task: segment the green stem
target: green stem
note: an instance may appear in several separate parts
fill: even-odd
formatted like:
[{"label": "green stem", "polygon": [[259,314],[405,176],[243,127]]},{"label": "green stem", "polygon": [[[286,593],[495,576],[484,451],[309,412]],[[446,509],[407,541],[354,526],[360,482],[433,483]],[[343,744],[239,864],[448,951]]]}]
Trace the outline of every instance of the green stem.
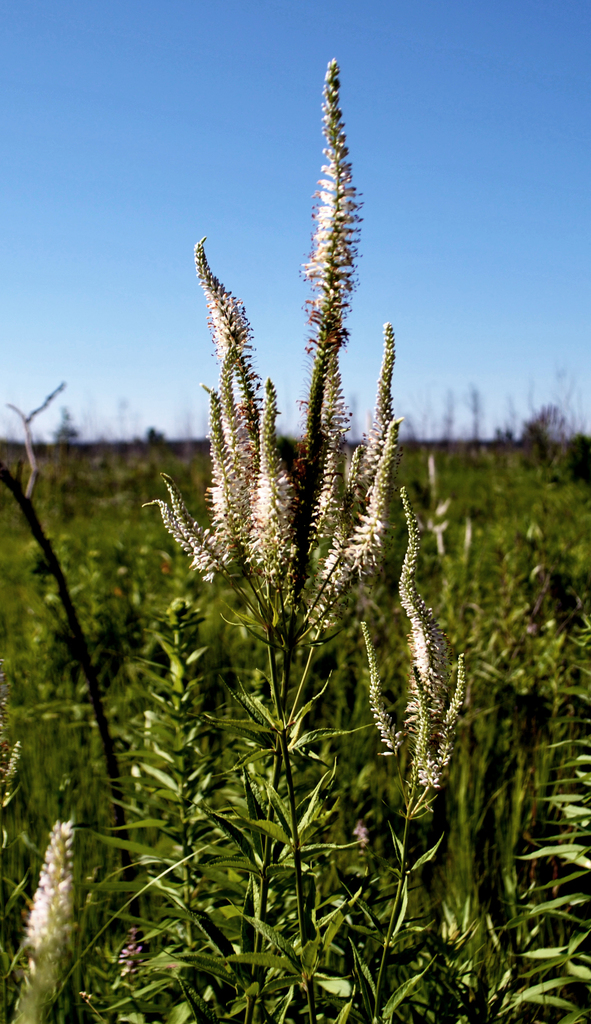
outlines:
[{"label": "green stem", "polygon": [[406,812],[402,848],[400,875],[391,914],[387,933],[384,944],[377,982],[374,1012],[374,1021],[379,1019],[380,1002],[385,970],[390,944],[400,907],[406,873],[406,866],[408,850],[409,832],[409,825],[413,815],[414,786],[413,786]]},{"label": "green stem", "polygon": [[[297,818],[295,791],[289,755],[287,729],[284,728],[280,735],[290,807],[291,825],[296,887],[296,895],[301,948],[303,952],[307,940],[305,924],[304,898],[301,859],[300,842]],[[305,984],[307,995],[310,1024],[316,1024],[315,994],[313,977],[305,977]]]},{"label": "green stem", "polygon": [[293,719],[304,687],[308,677],[314,652],[314,649],[311,645],[307,660],[296,695],[292,708],[290,718]]},{"label": "green stem", "polygon": [[[272,846],[272,840],[267,835],[263,842],[263,856],[260,874],[259,907],[259,920],[265,922],[267,915],[267,904],[269,888],[268,870],[271,862]],[[272,783],[274,790],[278,787],[281,770],[282,756],[280,747],[278,747],[275,754],[274,761]],[[247,1004],[245,1013],[244,1024],[252,1024],[255,1009],[257,1001],[257,996],[247,997]],[[254,941],[254,952],[260,952],[263,937],[257,930]],[[274,817],[274,811],[270,798],[268,804],[267,821],[272,821]],[[259,967],[255,968],[255,980],[260,981],[265,969]]]},{"label": "green stem", "polygon": [[[259,920],[266,922],[269,885],[268,871],[271,861],[273,840],[269,837],[265,837],[263,843],[263,856],[260,874],[259,911]],[[270,646],[268,649],[271,686],[277,717],[283,720],[282,704],[276,664],[275,652]],[[278,789],[283,758],[281,744],[276,747],[274,759],[272,785],[274,789]],[[245,1013],[244,1024],[252,1024],[257,1000],[257,996],[247,997],[247,1004]],[[254,952],[259,952],[261,948],[263,939],[261,933],[257,931],[254,942]],[[270,798],[268,802],[267,820],[271,822],[274,818],[274,811]],[[258,967],[255,971],[255,979],[259,982],[264,970]]]}]

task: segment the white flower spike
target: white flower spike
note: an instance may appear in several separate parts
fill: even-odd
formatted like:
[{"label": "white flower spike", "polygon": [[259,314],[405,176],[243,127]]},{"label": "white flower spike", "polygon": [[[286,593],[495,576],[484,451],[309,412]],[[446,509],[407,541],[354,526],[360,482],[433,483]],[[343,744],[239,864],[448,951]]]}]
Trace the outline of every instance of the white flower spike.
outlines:
[{"label": "white flower spike", "polygon": [[73,827],[71,822],[62,823],[57,821],[52,831],[37,889],[28,921],[25,946],[29,953],[29,976],[26,980],[19,1004],[19,1023],[24,1024],[38,1024],[43,1004],[51,994],[57,982],[59,967],[68,946],[71,930],[73,906],[72,852],[73,844]]}]

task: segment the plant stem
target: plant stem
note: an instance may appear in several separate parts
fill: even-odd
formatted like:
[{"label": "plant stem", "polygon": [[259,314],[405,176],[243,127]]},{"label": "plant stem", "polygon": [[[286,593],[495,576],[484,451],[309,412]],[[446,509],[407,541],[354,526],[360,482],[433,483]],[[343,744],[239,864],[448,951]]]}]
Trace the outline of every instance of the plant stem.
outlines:
[{"label": "plant stem", "polygon": [[294,717],[300,697],[308,677],[314,652],[314,649],[311,645],[307,660],[292,708],[291,713],[291,720]]},{"label": "plant stem", "polygon": [[[0,461],[0,480],[8,487],[28,522],[32,534],[43,552],[49,569],[57,584],[59,596],[65,612],[71,636],[68,640],[71,652],[81,666],[86,681],[88,694],[102,744],[111,793],[114,819],[119,831],[119,837],[127,841],[126,821],[123,806],[123,792],[119,783],[120,773],[118,761],[101,697],[98,677],[91,659],[86,639],[77,615],[62,568],[49,539],[44,532],[32,501],[23,492],[18,480],[14,478],[5,464]],[[122,848],[121,857],[125,878],[130,881],[135,875],[129,852]]]},{"label": "plant stem", "polygon": [[[266,922],[269,885],[268,871],[271,861],[273,840],[267,835],[263,842],[263,856],[260,874],[259,909],[259,920]],[[268,647],[271,684],[276,713],[279,718],[283,718],[281,702],[281,697],[277,675],[277,669],[274,649]],[[279,743],[276,748],[274,759],[272,782],[273,789],[278,789],[283,759],[282,748]],[[244,1021],[244,1024],[252,1024],[257,997],[248,997]],[[262,934],[257,931],[255,935],[254,952],[259,952],[262,944]],[[274,818],[274,810],[270,798],[268,802],[267,820],[271,822]],[[257,968],[255,972],[255,978],[259,982],[263,972],[261,968]]]},{"label": "plant stem", "polygon": [[[277,790],[282,764],[284,768],[289,801],[295,874],[296,896],[301,950],[306,945],[304,898],[299,833],[298,829],[295,791],[289,755],[288,726],[285,721],[285,706],[289,689],[293,649],[289,647],[284,650],[283,678],[280,686],[278,677],[275,650],[269,646],[269,662],[272,692],[277,715],[283,723],[279,736],[279,745],[275,757],[273,779],[273,787]],[[272,840],[266,837],[264,846],[259,909],[259,920],[265,920],[267,906],[268,884],[266,873],[270,860]],[[305,978],[310,1024],[316,1024],[316,1014],[313,978]],[[256,997],[248,1000],[245,1015],[245,1024],[251,1024],[254,1016]],[[255,951],[260,947],[260,937],[258,933],[255,939]],[[273,811],[269,804],[268,818],[272,819]]]},{"label": "plant stem", "polygon": [[[297,820],[297,815],[295,793],[289,755],[287,729],[283,728],[280,736],[290,808],[292,837],[294,860],[297,906],[301,948],[303,952],[307,940],[305,924],[304,899],[301,863],[300,841]],[[310,1024],[316,1024],[315,999],[313,977],[305,978],[308,1003],[308,1007]]]},{"label": "plant stem", "polygon": [[405,880],[409,833],[409,825],[413,815],[414,786],[407,807],[405,818],[405,823],[402,846],[400,874],[395,897],[392,909],[387,933],[384,943],[383,951],[377,980],[374,1013],[374,1019],[379,1019],[380,1001],[385,969],[390,943],[400,907]]}]

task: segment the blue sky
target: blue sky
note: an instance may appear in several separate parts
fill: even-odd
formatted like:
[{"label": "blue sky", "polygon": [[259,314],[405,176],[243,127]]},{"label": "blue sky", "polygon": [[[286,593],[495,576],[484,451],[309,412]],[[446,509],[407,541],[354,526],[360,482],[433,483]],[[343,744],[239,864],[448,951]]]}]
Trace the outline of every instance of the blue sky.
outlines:
[{"label": "blue sky", "polygon": [[216,384],[217,371],[192,260],[193,245],[205,234],[212,269],[244,302],[254,330],[260,372],[277,382],[284,431],[294,431],[306,373],[304,353],[306,287],[298,271],[310,248],[312,196],[322,163],[321,92],[327,61],[336,56],[342,71],[342,99],[356,184],[363,195],[362,255],[343,373],[359,433],[373,402],[384,320],[392,320],[397,338],[396,407],[418,434],[438,434],[446,411],[452,408],[455,433],[469,430],[471,388],[481,393],[483,434],[525,417],[544,403],[560,400],[591,430],[590,78],[591,7],[583,0],[437,0],[364,0],[223,0],[38,2],[0,3],[1,175],[0,210],[0,434],[18,430],[6,401],[31,410],[63,379],[69,387],[39,423],[38,435],[50,436],[65,404],[86,436],[133,436],[153,426],[172,436],[206,433],[206,401],[198,383]]}]

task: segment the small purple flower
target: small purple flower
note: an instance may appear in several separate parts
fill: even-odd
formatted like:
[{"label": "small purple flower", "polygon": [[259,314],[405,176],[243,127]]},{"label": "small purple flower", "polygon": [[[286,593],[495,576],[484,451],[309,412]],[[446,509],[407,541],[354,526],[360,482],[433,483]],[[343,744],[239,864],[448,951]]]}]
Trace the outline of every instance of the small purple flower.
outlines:
[{"label": "small purple flower", "polygon": [[137,965],[143,961],[138,959],[143,947],[137,940],[138,931],[137,927],[132,926],[128,933],[128,943],[122,950],[119,956],[119,964],[121,968],[121,977],[134,975],[137,971]]},{"label": "small purple flower", "polygon": [[353,830],[353,834],[359,844],[360,849],[363,853],[369,845],[370,841],[369,831],[363,819],[359,819],[356,824]]}]

